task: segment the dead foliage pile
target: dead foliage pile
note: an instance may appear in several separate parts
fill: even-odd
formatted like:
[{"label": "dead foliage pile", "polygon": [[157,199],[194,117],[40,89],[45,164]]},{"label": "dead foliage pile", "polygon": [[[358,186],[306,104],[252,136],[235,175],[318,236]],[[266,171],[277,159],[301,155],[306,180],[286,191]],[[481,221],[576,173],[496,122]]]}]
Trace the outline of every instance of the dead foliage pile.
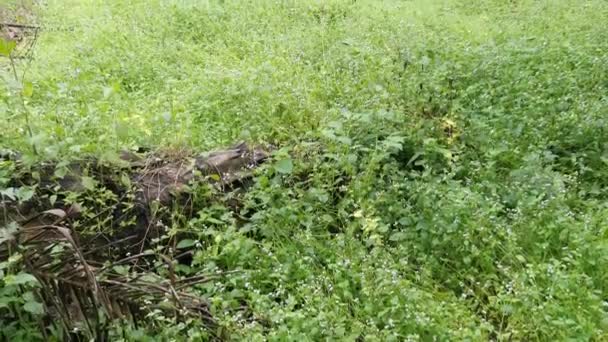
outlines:
[{"label": "dead foliage pile", "polygon": [[[175,249],[175,244],[181,237],[176,236],[163,239],[163,246],[154,245],[167,231],[163,221],[169,213],[177,212],[187,218],[200,209],[192,200],[192,184],[203,184],[216,189],[218,193],[243,189],[254,168],[267,158],[267,153],[260,148],[252,148],[243,142],[228,149],[196,156],[184,151],[144,153],[122,152],[120,165],[105,165],[93,159],[59,165],[55,163],[43,164],[13,180],[15,186],[35,186],[36,192],[29,200],[20,202],[3,194],[0,209],[3,213],[0,226],[11,232],[11,237],[0,242],[0,260],[5,260],[16,251],[22,254],[22,269],[36,277],[41,286],[38,294],[45,306],[47,322],[41,322],[42,328],[54,323],[73,337],[76,330],[81,336],[98,340],[106,340],[108,323],[115,319],[127,319],[135,324],[153,310],[160,310],[166,315],[179,318],[196,317],[212,328],[215,323],[205,300],[192,293],[189,288],[227,274],[199,274],[185,278],[177,276],[174,267],[187,251]],[[9,158],[18,159],[18,154]]]}]

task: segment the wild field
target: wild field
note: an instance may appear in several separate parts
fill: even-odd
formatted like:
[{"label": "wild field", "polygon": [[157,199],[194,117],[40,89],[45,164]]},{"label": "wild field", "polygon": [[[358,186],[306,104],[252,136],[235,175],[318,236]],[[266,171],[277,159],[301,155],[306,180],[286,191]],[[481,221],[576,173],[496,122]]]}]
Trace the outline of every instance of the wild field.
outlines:
[{"label": "wild field", "polygon": [[[204,184],[191,184],[188,189],[200,205],[193,215],[184,216],[175,204],[162,217],[163,233],[154,241],[166,255],[168,245],[191,252],[190,261],[160,265],[154,273],[175,281],[208,274],[208,281],[193,285],[190,292],[205,300],[214,323],[153,308],[140,320],[97,321],[109,340],[140,341],[172,340],[315,341],[608,341],[608,2],[601,0],[469,0],[196,1],[192,0],[50,0],[28,5],[30,16],[9,18],[39,26],[32,48],[24,55],[5,38],[0,50],[0,146],[6,155],[0,162],[0,190],[3,202],[26,202],[41,194],[41,165],[52,165],[54,180],[64,177],[69,163],[94,158],[105,165],[120,164],[120,151],[150,149],[172,154],[217,150],[241,141],[265,147],[270,157],[254,170],[248,188],[237,193]],[[54,319],[38,277],[29,273],[27,252],[17,245],[0,260],[0,340],[12,341],[94,339],[96,328],[84,327],[70,335]],[[46,193],[47,203],[77,204],[88,220],[76,220],[68,227],[81,235],[110,230],[109,222],[97,218],[106,203],[120,204],[95,176],[85,174],[83,191]],[[20,225],[5,218],[0,243],[10,241]],[[113,269],[124,277],[135,277],[135,266],[128,264]],[[16,179],[26,174],[35,181],[16,185]],[[8,0],[7,12],[17,1]]]}]

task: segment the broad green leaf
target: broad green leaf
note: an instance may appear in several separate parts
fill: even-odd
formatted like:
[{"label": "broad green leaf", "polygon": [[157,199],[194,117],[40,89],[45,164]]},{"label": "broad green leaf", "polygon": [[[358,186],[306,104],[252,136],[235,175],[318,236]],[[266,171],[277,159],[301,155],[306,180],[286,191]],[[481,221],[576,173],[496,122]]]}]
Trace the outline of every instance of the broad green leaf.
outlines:
[{"label": "broad green leaf", "polygon": [[1,190],[0,191],[0,195],[1,195],[5,196],[11,200],[15,200],[17,195],[16,193],[16,189],[11,187],[12,188],[8,188]]},{"label": "broad green leaf", "polygon": [[126,187],[130,189],[132,185],[130,177],[126,173],[122,173],[121,176],[121,183]]},{"label": "broad green leaf", "polygon": [[22,272],[21,273],[14,275],[7,275],[5,278],[5,284],[10,285],[32,284],[37,284],[37,279],[32,275],[28,273]]},{"label": "broad green leaf", "polygon": [[285,159],[283,159],[276,162],[275,166],[274,166],[276,171],[283,174],[290,174],[293,170],[293,161],[289,158]]},{"label": "broad green leaf", "polygon": [[90,177],[86,177],[86,176],[81,178],[81,182],[85,189],[90,190],[96,189],[95,188],[97,184],[97,181]]},{"label": "broad green leaf", "polygon": [[23,305],[23,309],[28,312],[34,314],[43,314],[44,312],[44,308],[42,304],[38,302],[34,301],[28,301]]},{"label": "broad green leaf", "polygon": [[[13,221],[0,228],[0,244],[4,243],[6,241],[10,241],[14,239],[18,230],[18,226],[19,227],[17,223]],[[0,263],[0,269],[6,268],[2,265],[7,264],[6,260],[5,262]]]},{"label": "broad green leaf", "polygon": [[125,139],[129,137],[129,126],[125,123],[117,123],[115,127],[116,127],[116,132],[117,136],[121,139]]},{"label": "broad green leaf", "polygon": [[391,241],[401,241],[405,240],[407,236],[406,235],[404,232],[396,232],[391,235],[389,239]]},{"label": "broad green leaf", "polygon": [[214,224],[221,225],[225,223],[225,222],[222,221],[212,217],[207,217],[206,219],[205,217],[205,222],[206,222]]},{"label": "broad green leaf", "polygon": [[159,281],[161,279],[157,276],[152,274],[145,274],[139,278],[140,280],[152,283],[155,283]]},{"label": "broad green leaf", "polygon": [[129,266],[123,265],[117,265],[112,267],[112,270],[121,275],[128,275],[130,270]]},{"label": "broad green leaf", "polygon": [[19,201],[26,201],[30,200],[33,196],[35,191],[34,192],[34,187],[29,187],[25,186],[18,189],[16,194]]},{"label": "broad green leaf", "polygon": [[22,91],[22,95],[27,98],[28,98],[32,97],[33,93],[33,84],[30,82],[24,82]]},{"label": "broad green leaf", "polygon": [[348,145],[352,145],[352,139],[348,138],[350,137],[342,136],[340,136],[336,138],[336,140],[343,144]]},{"label": "broad green leaf", "polygon": [[0,55],[2,55],[8,57],[16,47],[16,42],[11,40],[7,40],[2,38],[0,38]]},{"label": "broad green leaf", "polygon": [[68,172],[69,171],[67,167],[58,165],[55,169],[54,174],[55,177],[62,179]]},{"label": "broad green leaf", "polygon": [[108,98],[112,93],[113,91],[111,87],[103,87],[103,96],[104,98]]},{"label": "broad green leaf", "polygon": [[185,240],[181,240],[177,245],[176,248],[179,249],[187,248],[195,245],[196,243],[196,241],[191,239],[183,239]]},{"label": "broad green leaf", "polygon": [[36,300],[33,293],[30,291],[26,291],[26,292],[22,294],[22,298],[26,301],[36,301]]},{"label": "broad green leaf", "polygon": [[[416,161],[417,161],[418,158],[424,154],[421,152],[416,152],[412,158],[407,162],[407,166],[409,166]],[[416,163],[415,165],[417,165]]]},{"label": "broad green leaf", "polygon": [[407,226],[411,225],[412,221],[409,217],[401,217],[403,218],[399,219],[398,223],[403,226]]},{"label": "broad green leaf", "polygon": [[19,262],[23,259],[23,255],[20,253],[15,253],[8,258],[8,263],[9,265],[13,265]]},{"label": "broad green leaf", "polygon": [[0,296],[0,308],[8,308],[10,304],[16,301],[17,301],[18,297],[14,296]]}]

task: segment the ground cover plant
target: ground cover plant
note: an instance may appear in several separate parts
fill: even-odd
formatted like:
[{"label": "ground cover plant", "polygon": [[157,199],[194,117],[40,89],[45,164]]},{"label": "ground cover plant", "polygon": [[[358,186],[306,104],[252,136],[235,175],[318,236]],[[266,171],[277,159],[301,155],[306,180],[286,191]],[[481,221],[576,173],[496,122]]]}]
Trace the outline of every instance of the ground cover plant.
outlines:
[{"label": "ground cover plant", "polygon": [[[436,340],[507,341],[608,340],[608,88],[608,4],[604,1],[392,0],[228,1],[212,0],[98,1],[54,0],[39,2],[11,1],[1,4],[0,89],[0,189],[3,213],[0,256],[0,340],[103,338],[130,341],[172,340],[371,341]],[[149,283],[167,281],[167,302],[180,295],[170,291],[187,283],[187,297],[204,301],[205,320],[183,308],[155,306],[155,297],[137,303],[145,312],[106,317],[82,303],[78,325],[63,327],[50,307],[46,283],[28,265],[32,253],[17,235],[30,221],[7,219],[10,206],[30,204],[35,199],[47,212],[54,224],[39,224],[83,238],[65,247],[42,246],[57,259],[87,265],[77,252],[95,236],[117,234],[138,227],[138,217],[160,229],[143,249],[124,251],[79,275],[87,279],[76,292],[94,301],[93,288],[115,294],[107,287],[120,281],[131,289],[113,296],[133,296],[134,287],[149,293]],[[196,153],[228,148],[239,141],[264,148],[264,162],[251,167],[238,185],[226,184],[223,172],[199,177],[183,187],[191,198],[186,202],[146,201],[144,213],[136,212],[138,160],[188,163]],[[75,174],[79,187],[54,186]],[[103,278],[96,270],[112,269],[113,277]],[[78,208],[78,218],[68,220],[72,207]],[[88,327],[83,316],[98,317]],[[130,257],[144,253],[145,260]]]}]

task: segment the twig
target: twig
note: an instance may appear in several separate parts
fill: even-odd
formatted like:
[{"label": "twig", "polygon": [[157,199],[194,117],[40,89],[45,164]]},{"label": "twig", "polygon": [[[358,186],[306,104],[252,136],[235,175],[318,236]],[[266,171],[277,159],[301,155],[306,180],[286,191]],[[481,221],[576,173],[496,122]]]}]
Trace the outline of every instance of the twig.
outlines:
[{"label": "twig", "polygon": [[2,22],[1,24],[0,22],[0,27],[10,27],[26,29],[40,29],[40,27],[38,26],[27,25],[23,24],[11,23]]},{"label": "twig", "polygon": [[138,237],[135,235],[131,235],[131,236],[110,242],[104,245],[94,248],[91,249],[83,253],[84,256],[89,255],[98,251],[126,241],[131,240]]},{"label": "twig", "polygon": [[212,275],[205,274],[205,275],[192,276],[192,277],[181,279],[177,281],[177,291],[197,284],[204,283],[209,281],[218,279],[222,276],[229,274],[235,273],[242,272],[242,270],[234,270],[230,271],[227,271]]},{"label": "twig", "polygon": [[[28,61],[28,63],[24,69],[22,75],[22,80],[25,80],[25,77],[28,70],[29,70],[29,66],[32,59],[33,55],[34,48],[38,40],[38,36],[39,30],[38,28],[34,29],[34,35],[33,39],[29,42],[27,49],[24,55]],[[29,54],[29,58],[27,58],[28,56]]]},{"label": "twig", "polygon": [[128,261],[141,258],[142,257],[155,255],[155,253],[138,253],[140,254],[133,255],[114,262],[109,265],[102,268],[99,272],[100,273],[105,270],[116,265],[119,265]]},{"label": "twig", "polygon": [[[31,124],[30,118],[31,114],[27,106],[22,92],[20,92],[18,96],[23,109],[23,114],[25,119],[27,132],[30,139],[33,139],[34,136]],[[23,79],[20,80],[16,69],[16,65],[14,57],[11,51],[8,55],[14,76],[16,82],[23,81]],[[37,149],[33,141],[31,145],[34,155],[38,155]],[[25,77],[25,70],[23,75]]]}]

